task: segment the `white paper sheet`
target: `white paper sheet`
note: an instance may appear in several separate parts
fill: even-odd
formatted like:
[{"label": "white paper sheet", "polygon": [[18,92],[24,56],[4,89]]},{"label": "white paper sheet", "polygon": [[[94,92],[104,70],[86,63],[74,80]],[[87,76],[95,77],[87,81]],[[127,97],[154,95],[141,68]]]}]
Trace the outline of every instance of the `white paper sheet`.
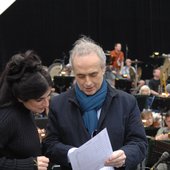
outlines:
[{"label": "white paper sheet", "polygon": [[[101,170],[103,170],[106,168],[103,168],[105,160],[113,153],[112,149],[108,134],[106,127],[104,130],[103,130],[98,134],[90,140],[77,149],[73,152],[68,155],[72,166],[73,170],[99,170],[102,168],[104,169]],[[115,168],[109,167],[105,167],[107,168],[105,169],[109,169],[113,170]]]}]

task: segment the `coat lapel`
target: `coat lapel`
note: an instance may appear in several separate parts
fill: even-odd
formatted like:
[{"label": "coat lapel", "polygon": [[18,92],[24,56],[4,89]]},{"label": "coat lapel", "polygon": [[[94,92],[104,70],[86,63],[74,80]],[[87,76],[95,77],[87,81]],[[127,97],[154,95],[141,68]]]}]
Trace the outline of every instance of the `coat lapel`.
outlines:
[{"label": "coat lapel", "polygon": [[114,89],[108,84],[108,90],[106,99],[103,106],[101,110],[100,116],[98,124],[98,128],[96,129],[100,129],[100,127],[101,127],[104,120],[108,112],[109,108],[109,106],[110,106],[112,101],[115,96],[116,98],[117,93],[118,92]]}]

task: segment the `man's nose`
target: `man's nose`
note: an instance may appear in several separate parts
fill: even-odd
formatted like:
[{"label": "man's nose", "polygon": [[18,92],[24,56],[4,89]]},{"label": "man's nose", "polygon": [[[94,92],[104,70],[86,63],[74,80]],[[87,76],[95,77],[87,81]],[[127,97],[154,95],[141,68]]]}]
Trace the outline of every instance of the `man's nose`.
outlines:
[{"label": "man's nose", "polygon": [[87,76],[86,79],[85,83],[87,84],[85,85],[90,85],[91,84],[91,80],[89,76]]}]

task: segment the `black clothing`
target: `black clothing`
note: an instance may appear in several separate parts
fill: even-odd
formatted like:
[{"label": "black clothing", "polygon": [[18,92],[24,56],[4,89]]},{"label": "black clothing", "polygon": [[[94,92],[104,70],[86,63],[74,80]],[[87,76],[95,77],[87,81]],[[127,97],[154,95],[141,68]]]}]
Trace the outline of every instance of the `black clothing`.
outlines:
[{"label": "black clothing", "polygon": [[149,82],[149,86],[151,90],[153,90],[157,92],[159,92],[160,80],[151,79]]},{"label": "black clothing", "polygon": [[[107,128],[113,150],[113,151],[123,149],[127,157],[126,162],[126,169],[131,170],[139,163],[145,158],[147,147],[147,142],[143,125],[140,118],[140,112],[135,99],[133,96],[126,93],[112,88],[108,84],[108,90],[106,99],[101,110],[100,117],[98,122],[97,133],[106,127]],[[82,117],[82,112],[79,105],[78,101],[76,100],[74,88],[68,91],[57,96],[52,99],[51,104],[49,115],[49,119],[47,127],[47,138],[43,141],[43,145],[46,156],[50,158],[53,163],[60,164],[62,170],[72,170],[68,163],[67,154],[70,148],[74,147],[78,147],[85,143],[91,138],[87,130],[84,125]],[[124,167],[118,169],[125,169]]]},{"label": "black clothing", "polygon": [[0,108],[0,137],[1,135],[0,142],[0,170],[34,170],[35,166],[34,165],[33,157],[38,157],[41,153],[40,142],[37,130],[34,119],[32,113],[20,104],[16,106],[12,106],[4,108]]}]

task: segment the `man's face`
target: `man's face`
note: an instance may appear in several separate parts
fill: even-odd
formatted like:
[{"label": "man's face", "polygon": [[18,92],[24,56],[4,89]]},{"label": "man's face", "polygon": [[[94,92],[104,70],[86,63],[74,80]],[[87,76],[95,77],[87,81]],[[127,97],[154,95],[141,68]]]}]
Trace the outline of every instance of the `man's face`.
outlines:
[{"label": "man's face", "polygon": [[83,56],[75,56],[73,60],[73,69],[75,76],[76,81],[81,91],[82,91],[87,95],[93,95],[99,90],[101,86],[103,81],[103,77],[105,70],[105,68],[102,68],[101,65],[101,61],[99,57],[94,53],[93,53]]},{"label": "man's face", "polygon": [[160,78],[160,70],[159,69],[155,69],[153,73],[153,76],[157,78]]},{"label": "man's face", "polygon": [[121,44],[116,44],[115,48],[117,51],[121,51],[121,47],[122,49]]},{"label": "man's face", "polygon": [[165,120],[166,124],[168,127],[169,129],[170,127],[170,117],[167,117]]},{"label": "man's face", "polygon": [[141,89],[141,94],[144,95],[150,95],[150,91],[147,89],[143,89],[142,91]]},{"label": "man's face", "polygon": [[129,66],[131,66],[131,62],[132,63],[130,59],[127,59],[126,61],[126,65]]}]

